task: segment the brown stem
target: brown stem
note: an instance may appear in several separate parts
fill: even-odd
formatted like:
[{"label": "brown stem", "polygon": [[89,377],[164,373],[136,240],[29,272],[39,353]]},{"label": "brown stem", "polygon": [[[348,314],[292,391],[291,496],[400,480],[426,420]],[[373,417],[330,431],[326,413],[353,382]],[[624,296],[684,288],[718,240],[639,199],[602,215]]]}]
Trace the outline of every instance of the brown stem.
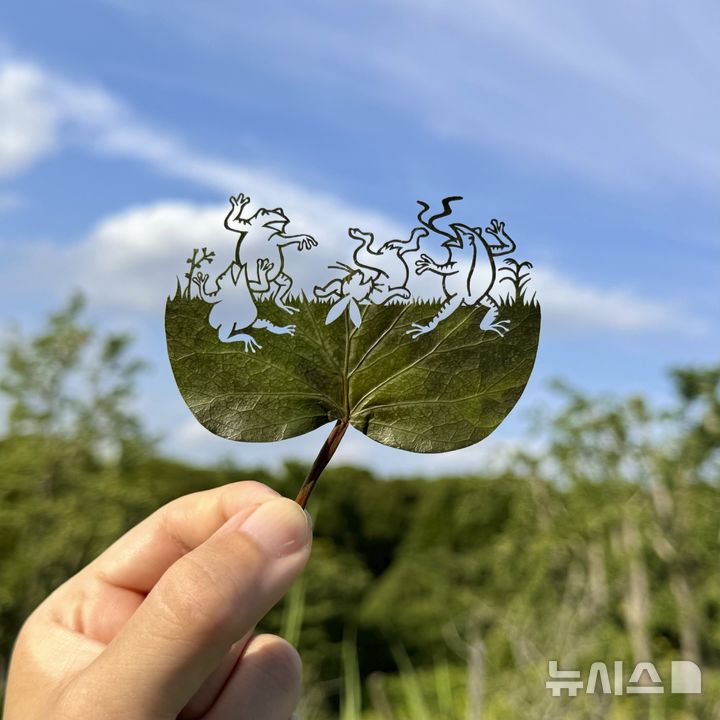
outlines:
[{"label": "brown stem", "polygon": [[311,493],[321,474],[333,456],[343,437],[348,427],[348,422],[344,420],[338,420],[322,446],[300,489],[295,501],[303,508],[305,508]]}]

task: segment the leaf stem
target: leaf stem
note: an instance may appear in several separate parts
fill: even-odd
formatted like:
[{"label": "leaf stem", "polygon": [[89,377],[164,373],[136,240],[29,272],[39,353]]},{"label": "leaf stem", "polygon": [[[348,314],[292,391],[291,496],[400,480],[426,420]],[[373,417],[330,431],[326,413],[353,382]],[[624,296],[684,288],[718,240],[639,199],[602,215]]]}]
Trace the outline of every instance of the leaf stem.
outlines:
[{"label": "leaf stem", "polygon": [[311,493],[321,474],[333,456],[343,437],[348,427],[348,421],[339,419],[328,436],[320,450],[302,485],[296,498],[296,502],[303,508],[305,508]]}]

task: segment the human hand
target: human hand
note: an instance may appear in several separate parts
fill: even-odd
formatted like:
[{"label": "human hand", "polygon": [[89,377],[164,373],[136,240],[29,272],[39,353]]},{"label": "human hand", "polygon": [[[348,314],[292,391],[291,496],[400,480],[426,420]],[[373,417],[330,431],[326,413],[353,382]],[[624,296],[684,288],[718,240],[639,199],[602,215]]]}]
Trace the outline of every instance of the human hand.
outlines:
[{"label": "human hand", "polygon": [[281,638],[270,635],[252,636],[254,626],[285,593],[308,559],[312,535],[309,520],[297,504],[258,482],[241,482],[193,494],[167,504],[127,533],[90,564],[52,593],[27,619],[17,639],[9,669],[4,720],[189,720],[193,719],[218,720],[288,720],[300,696],[302,667],[296,650]]}]

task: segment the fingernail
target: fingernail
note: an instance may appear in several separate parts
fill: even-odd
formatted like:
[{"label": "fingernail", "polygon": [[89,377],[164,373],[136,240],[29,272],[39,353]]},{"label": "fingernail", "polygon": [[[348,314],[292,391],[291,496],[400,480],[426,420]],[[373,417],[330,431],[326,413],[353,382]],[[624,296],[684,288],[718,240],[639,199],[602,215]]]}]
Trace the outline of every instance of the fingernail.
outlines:
[{"label": "fingernail", "polygon": [[248,535],[269,554],[280,557],[289,555],[306,546],[311,536],[311,525],[309,521],[309,517],[297,503],[287,498],[282,498],[263,503],[240,525],[240,531]]}]

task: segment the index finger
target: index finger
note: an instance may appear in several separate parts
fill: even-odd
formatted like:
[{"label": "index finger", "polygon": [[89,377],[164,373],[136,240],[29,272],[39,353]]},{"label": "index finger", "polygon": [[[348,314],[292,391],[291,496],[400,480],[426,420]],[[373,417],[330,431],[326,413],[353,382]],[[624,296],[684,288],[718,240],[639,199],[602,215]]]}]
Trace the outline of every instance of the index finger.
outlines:
[{"label": "index finger", "polygon": [[144,594],[148,594],[168,568],[183,556],[203,543],[231,517],[242,512],[249,514],[261,503],[280,495],[264,484],[252,481],[242,481],[216,488],[187,495],[173,501],[162,507],[125,534],[86,567],[80,574],[89,574],[111,585]]}]

